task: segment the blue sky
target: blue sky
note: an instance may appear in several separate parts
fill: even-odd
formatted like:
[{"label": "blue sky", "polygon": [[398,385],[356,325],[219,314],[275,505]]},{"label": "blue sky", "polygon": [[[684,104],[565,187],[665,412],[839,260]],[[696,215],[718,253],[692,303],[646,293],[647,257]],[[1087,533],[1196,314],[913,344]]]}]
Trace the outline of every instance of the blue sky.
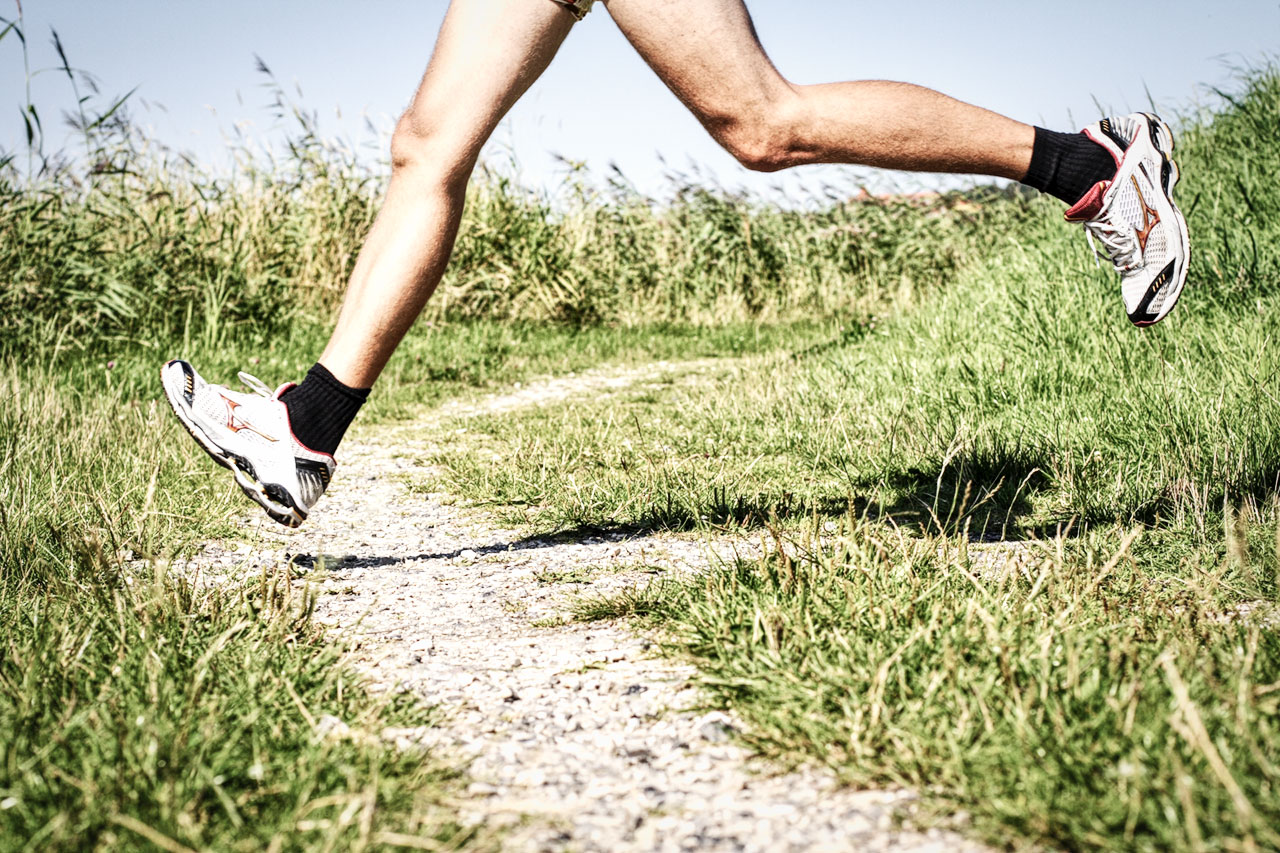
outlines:
[{"label": "blue sky", "polygon": [[[1170,113],[1210,101],[1204,86],[1231,86],[1233,67],[1280,53],[1280,0],[1133,3],[1075,0],[1054,3],[998,2],[852,2],[845,0],[754,0],[748,3],[765,47],[784,74],[798,83],[870,78],[913,81],[1032,123],[1067,129],[1095,119],[1098,105],[1113,113],[1148,107],[1148,91],[1158,107]],[[230,0],[215,4],[145,0],[26,0],[24,7],[34,70],[57,64],[48,31],[56,26],[73,64],[94,73],[108,94],[137,88],[133,115],[165,143],[215,162],[236,126],[253,138],[273,139],[273,122],[253,55],[261,56],[281,81],[301,89],[303,104],[319,112],[325,130],[364,145],[375,157],[380,142],[364,129],[366,118],[385,132],[407,102],[425,66],[445,7],[445,1],[342,3],[325,0]],[[748,174],[720,151],[628,46],[600,6],[571,34],[558,58],[497,132],[489,157],[514,156],[527,183],[554,188],[566,170],[555,154],[585,163],[598,174],[614,162],[644,191],[660,194],[667,170],[698,168],[725,184],[764,191],[780,183],[791,193],[840,177],[828,166],[795,170],[784,177]],[[24,73],[16,39],[0,41],[0,147],[21,148]],[[64,78],[47,72],[33,79],[34,99],[47,116],[73,104]],[[877,186],[933,186],[933,179],[861,175]],[[0,0],[0,15],[14,16],[15,0]]]}]

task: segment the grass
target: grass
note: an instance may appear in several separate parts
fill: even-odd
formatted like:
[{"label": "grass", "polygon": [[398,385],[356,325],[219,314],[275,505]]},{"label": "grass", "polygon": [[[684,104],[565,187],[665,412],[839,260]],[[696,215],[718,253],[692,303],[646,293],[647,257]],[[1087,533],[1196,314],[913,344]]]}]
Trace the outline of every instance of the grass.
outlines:
[{"label": "grass", "polygon": [[[447,800],[458,791],[458,774],[432,756],[400,754],[376,738],[389,725],[431,725],[435,712],[402,700],[389,703],[366,694],[361,679],[339,662],[340,650],[311,623],[306,599],[284,600],[284,577],[213,589],[166,567],[209,537],[236,535],[230,520],[248,509],[242,496],[176,429],[154,386],[158,360],[152,349],[117,344],[111,367],[92,354],[58,351],[52,342],[4,361],[0,379],[0,655],[0,804],[0,849],[76,849],[101,842],[124,850],[171,843],[199,849],[334,849],[396,837],[426,839],[460,847],[488,846],[487,838],[455,826]],[[740,352],[771,344],[785,329],[573,329],[472,323],[425,327],[406,345],[369,420],[386,420],[449,396],[476,394],[501,380],[595,367],[602,358],[627,363],[696,352]],[[211,375],[229,375],[255,357],[262,375],[289,375],[319,343],[321,331],[312,327],[257,350],[252,344],[194,353]],[[369,737],[335,744],[317,737],[313,723],[329,714]],[[792,332],[816,335],[809,325]]]},{"label": "grass", "polygon": [[[857,786],[905,785],[923,791],[938,816],[962,809],[974,817],[970,830],[996,843],[1036,842],[1066,849],[1273,849],[1280,844],[1276,768],[1280,753],[1276,584],[1277,558],[1273,524],[1250,526],[1229,560],[1206,547],[1172,564],[1163,556],[1169,537],[1113,529],[1093,531],[1078,541],[1046,541],[1019,567],[980,557],[961,540],[914,536],[853,517],[808,544],[788,543],[758,562],[729,567],[697,580],[661,583],[610,601],[589,601],[581,617],[638,616],[668,628],[668,648],[699,663],[709,693],[750,722],[750,744],[785,760],[816,758]],[[1271,603],[1249,615],[1242,603]]]},{"label": "grass", "polygon": [[[966,809],[982,838],[1074,848],[1243,850],[1277,848],[1277,576],[1276,297],[1265,285],[1280,278],[1279,75],[1265,68],[1180,135],[1181,197],[1197,245],[1189,289],[1173,317],[1145,332],[1127,327],[1109,273],[1095,269],[1051,202],[984,190],[923,201],[838,201],[795,212],[706,188],[682,187],[662,206],[617,183],[595,191],[584,181],[556,199],[524,190],[497,169],[476,178],[450,276],[380,384],[366,421],[401,419],[444,399],[600,365],[721,357],[704,373],[469,423],[442,456],[451,489],[543,532],[591,529],[757,529],[776,543],[765,558],[591,602],[583,617],[631,616],[664,626],[672,650],[698,661],[711,694],[746,719],[761,751],[828,763],[852,784],[919,786],[939,811]],[[232,533],[227,517],[245,506],[160,409],[154,371],[167,356],[186,355],[219,380],[245,367],[271,381],[297,377],[311,362],[382,189],[379,174],[316,135],[310,117],[280,91],[280,109],[298,120],[287,154],[269,161],[242,151],[233,174],[213,175],[142,138],[119,101],[76,100],[87,156],[0,161],[0,848],[328,849],[426,844],[484,847],[491,839],[457,825],[449,805],[460,779],[433,755],[399,753],[376,736],[387,725],[431,725],[433,710],[369,695],[281,576],[227,590],[204,587],[165,567],[206,538]],[[1029,541],[1030,560],[1011,568],[989,554],[991,540]],[[322,737],[325,715],[341,718],[357,736]]]},{"label": "grass", "polygon": [[[0,658],[0,849],[77,850],[100,845],[121,849],[327,849],[365,845],[391,833],[420,836],[446,845],[473,846],[476,832],[459,828],[442,800],[456,788],[456,774],[445,765],[380,743],[378,735],[386,725],[430,725],[432,713],[410,701],[374,699],[340,660],[341,651],[309,623],[309,602],[274,575],[244,593],[209,587],[167,569],[168,558],[197,537],[226,532],[224,518],[234,508],[224,483],[208,482],[208,466],[171,440],[169,417],[149,395],[140,401],[130,390],[140,380],[125,367],[94,380],[64,374],[57,385],[46,370],[9,363],[0,382]],[[325,741],[315,727],[328,714],[369,736],[360,741]]]},{"label": "grass", "polygon": [[[429,754],[399,752],[378,737],[386,726],[432,725],[434,710],[371,695],[340,659],[341,650],[311,622],[308,599],[290,595],[286,577],[214,589],[166,567],[206,538],[233,534],[228,518],[244,511],[242,500],[175,428],[158,397],[155,372],[166,357],[182,354],[221,379],[244,367],[273,379],[301,375],[323,343],[325,320],[382,190],[375,176],[315,137],[303,112],[291,159],[263,162],[242,154],[235,174],[215,177],[142,139],[114,101],[95,113],[86,159],[42,158],[34,175],[23,177],[12,158],[0,161],[0,608],[0,849],[221,849],[320,850],[438,844],[442,849],[490,847],[486,833],[457,826],[449,799],[460,790],[459,773]],[[425,403],[532,375],[701,352],[749,352],[799,328],[680,328],[456,322],[437,321],[425,323],[402,350],[366,420],[391,419]],[[512,201],[506,224],[544,214],[519,190],[477,184],[476,197]],[[320,736],[323,719],[336,716],[356,733],[351,739]],[[472,242],[505,222],[469,227]],[[490,281],[494,276],[457,266],[457,274]]]},{"label": "grass", "polygon": [[[828,762],[853,784],[907,784],[923,789],[939,807],[969,811],[980,836],[1003,843],[1115,849],[1275,849],[1280,815],[1278,510],[1280,398],[1275,395],[1278,297],[1267,284],[1280,278],[1280,191],[1265,176],[1280,168],[1280,73],[1259,70],[1217,112],[1187,123],[1180,137],[1181,199],[1197,249],[1179,311],[1154,329],[1136,330],[1122,316],[1112,273],[1095,269],[1075,230],[1055,220],[1057,205],[1033,203],[1041,218],[1019,219],[940,289],[876,321],[851,325],[825,342],[749,359],[705,378],[601,400],[577,399],[512,417],[470,418],[467,432],[442,454],[447,486],[539,529],[762,529],[781,544],[762,561],[715,570],[701,580],[662,583],[583,606],[582,618],[626,616],[650,620],[667,630],[672,650],[698,661],[710,691],[752,724],[753,741],[767,752]],[[1019,571],[992,570],[983,542],[1031,541],[1035,560]]]},{"label": "grass", "polygon": [[[1223,504],[1265,499],[1276,490],[1280,449],[1274,429],[1280,399],[1270,391],[1280,367],[1269,344],[1276,332],[1277,296],[1263,285],[1280,274],[1274,217],[1280,198],[1264,176],[1280,156],[1280,145],[1263,146],[1244,117],[1272,102],[1276,76],[1259,77],[1242,101],[1207,124],[1187,128],[1181,146],[1185,178],[1180,190],[1197,240],[1185,305],[1169,321],[1146,331],[1130,327],[1119,312],[1113,277],[1081,251],[1077,231],[1051,217],[1057,206],[1045,202],[1042,217],[1024,223],[984,258],[957,273],[948,287],[917,307],[876,322],[856,323],[828,341],[721,368],[720,374],[600,401],[576,400],[514,418],[505,415],[470,420],[487,451],[511,462],[499,468],[479,462],[483,457],[450,456],[451,486],[504,503],[538,504],[547,528],[587,524],[671,528],[844,514],[850,506],[925,528],[987,535],[1052,530],[1063,522],[1167,525],[1206,537]],[[1239,157],[1241,175],[1226,179],[1213,166],[1226,156]]]},{"label": "grass", "polygon": [[[265,341],[326,319],[335,307],[384,188],[384,177],[348,149],[317,137],[310,114],[292,106],[297,122],[287,158],[266,160],[242,149],[232,174],[212,174],[142,138],[121,107],[97,127],[87,173],[80,161],[54,162],[31,178],[21,177],[10,158],[0,178],[0,348],[20,347],[35,336],[81,352],[182,341],[183,349],[217,350],[230,342]],[[661,205],[619,184],[593,190],[585,179],[555,197],[526,191],[499,170],[483,169],[470,186],[464,220],[447,274],[424,315],[426,322],[486,320],[565,323],[571,326],[786,322],[843,315],[862,316],[909,302],[954,271],[977,245],[985,225],[1026,217],[1025,205],[991,191],[933,199],[835,202],[807,211],[786,211],[745,196],[692,187],[680,188],[673,201]]]}]

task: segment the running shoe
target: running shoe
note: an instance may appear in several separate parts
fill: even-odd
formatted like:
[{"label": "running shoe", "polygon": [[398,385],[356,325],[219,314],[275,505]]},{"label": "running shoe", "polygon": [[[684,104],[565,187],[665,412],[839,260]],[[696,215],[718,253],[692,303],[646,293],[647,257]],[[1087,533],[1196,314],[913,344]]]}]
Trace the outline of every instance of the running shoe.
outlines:
[{"label": "running shoe", "polygon": [[295,383],[287,383],[273,392],[255,377],[240,371],[239,378],[253,393],[239,392],[205,382],[188,362],[173,359],[162,370],[162,383],[167,399],[184,427],[216,462],[231,470],[239,487],[274,520],[290,527],[300,526],[329,483],[336,463],[331,455],[313,451],[301,444],[292,433],[287,406],[278,398]]},{"label": "running shoe", "polygon": [[1113,179],[1098,183],[1066,213],[1067,220],[1082,223],[1095,254],[1109,259],[1121,276],[1121,295],[1130,320],[1137,326],[1151,325],[1165,317],[1175,306],[1186,280],[1189,251],[1189,236],[1185,220],[1173,200],[1173,189],[1180,176],[1172,156],[1174,141],[1169,125],[1150,113],[1135,113],[1127,116],[1106,118],[1082,131],[1111,154],[1118,167]]}]

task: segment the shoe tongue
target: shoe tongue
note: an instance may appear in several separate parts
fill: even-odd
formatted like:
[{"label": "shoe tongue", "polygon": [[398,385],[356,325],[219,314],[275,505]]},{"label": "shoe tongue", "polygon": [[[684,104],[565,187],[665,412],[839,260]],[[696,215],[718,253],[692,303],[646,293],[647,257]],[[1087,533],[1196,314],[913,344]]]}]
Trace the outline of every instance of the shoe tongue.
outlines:
[{"label": "shoe tongue", "polygon": [[1090,220],[1096,218],[1103,208],[1104,197],[1106,190],[1110,185],[1110,181],[1101,181],[1096,184],[1070,208],[1064,214],[1067,221],[1073,222]]},{"label": "shoe tongue", "polygon": [[278,387],[272,395],[271,399],[275,400],[279,400],[282,395],[289,390],[297,386],[297,383],[289,381]]}]

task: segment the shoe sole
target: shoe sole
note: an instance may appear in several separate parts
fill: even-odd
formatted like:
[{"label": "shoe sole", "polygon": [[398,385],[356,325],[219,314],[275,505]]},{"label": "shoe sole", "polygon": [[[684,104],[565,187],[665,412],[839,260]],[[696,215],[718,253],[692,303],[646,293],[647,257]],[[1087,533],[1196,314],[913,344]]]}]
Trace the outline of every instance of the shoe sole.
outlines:
[{"label": "shoe sole", "polygon": [[1180,273],[1167,285],[1171,290],[1162,307],[1162,313],[1153,320],[1138,321],[1130,319],[1139,327],[1151,326],[1168,316],[1176,306],[1185,285],[1189,264],[1190,247],[1189,232],[1185,219],[1173,199],[1174,188],[1180,178],[1180,171],[1173,157],[1175,145],[1173,133],[1165,121],[1150,113],[1140,113],[1148,120],[1148,130],[1152,144],[1159,151],[1168,170],[1165,180],[1164,191],[1173,211],[1187,256],[1184,260]]},{"label": "shoe sole", "polygon": [[[264,509],[273,520],[294,529],[302,524],[307,515],[296,508],[285,506],[271,499],[266,492],[268,487],[259,480],[250,465],[237,455],[225,452],[196,424],[191,420],[183,405],[173,397],[164,381],[162,367],[162,386],[167,401],[182,425],[197,443],[213,460],[233,473],[235,481],[244,494]],[[166,362],[165,369],[176,362]]]}]

